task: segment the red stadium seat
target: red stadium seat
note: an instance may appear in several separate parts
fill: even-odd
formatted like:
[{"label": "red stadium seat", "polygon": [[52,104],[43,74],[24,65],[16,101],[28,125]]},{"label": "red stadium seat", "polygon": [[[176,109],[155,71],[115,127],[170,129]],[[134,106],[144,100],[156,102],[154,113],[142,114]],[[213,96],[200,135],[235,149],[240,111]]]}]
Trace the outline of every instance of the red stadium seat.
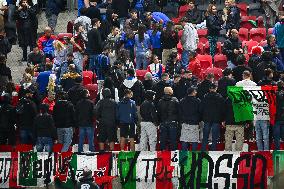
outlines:
[{"label": "red stadium seat", "polygon": [[136,77],[141,81],[145,80],[144,79],[145,74],[149,71],[145,70],[136,70]]},{"label": "red stadium seat", "polygon": [[249,30],[246,28],[240,28],[239,31],[239,40],[242,41],[247,41],[248,40]]},{"label": "red stadium seat", "polygon": [[12,152],[13,150],[13,146],[11,145],[0,145],[0,152]]},{"label": "red stadium seat", "polygon": [[227,56],[223,54],[218,54],[214,56],[214,67],[221,68],[221,69],[225,69],[227,66]]},{"label": "red stadium seat", "polygon": [[243,2],[242,3],[238,3],[237,6],[240,10],[241,16],[247,16],[248,8],[248,7],[247,3]]},{"label": "red stadium seat", "polygon": [[73,37],[72,33],[60,33],[56,36],[58,36],[58,39],[64,39],[62,38],[67,37],[71,39]]},{"label": "red stadium seat", "polygon": [[84,87],[89,91],[90,95],[90,99],[93,100],[95,100],[97,96],[98,92],[98,85],[96,84],[89,84]]},{"label": "red stadium seat", "polygon": [[253,29],[253,26],[250,21],[250,20],[255,21],[256,21],[256,16],[243,16],[242,15],[241,20],[240,26],[243,28],[247,28],[249,31],[252,27]]},{"label": "red stadium seat", "polygon": [[89,84],[92,84],[92,79],[88,76],[83,76],[83,85],[85,86]]},{"label": "red stadium seat", "polygon": [[197,30],[197,31],[199,39],[199,43],[200,42],[205,44],[208,40],[207,38],[208,30],[207,29],[201,29]]},{"label": "red stadium seat", "polygon": [[178,16],[179,18],[184,17],[186,13],[189,9],[188,5],[182,5],[184,6],[180,6]]},{"label": "red stadium seat", "polygon": [[93,81],[95,85],[97,82],[96,74],[91,71],[83,71],[82,74],[83,78],[86,76],[90,77],[90,78],[95,81]]},{"label": "red stadium seat", "polygon": [[200,63],[202,70],[204,70],[208,68],[211,68],[212,66],[212,59],[211,55],[197,55],[197,59],[201,62]]},{"label": "red stadium seat", "polygon": [[268,31],[268,35],[273,34],[273,28],[269,28]]},{"label": "red stadium seat", "polygon": [[243,41],[242,43],[242,47],[243,49],[246,44],[248,53],[249,54],[251,54],[252,47],[257,46],[259,43],[256,41],[251,40],[249,41]]},{"label": "red stadium seat", "polygon": [[23,144],[19,144],[15,146],[15,151],[18,152],[26,152],[33,151],[33,145]]},{"label": "red stadium seat", "polygon": [[197,54],[204,54],[204,44],[200,42],[199,42],[197,47],[197,51],[196,49]]},{"label": "red stadium seat", "polygon": [[[216,47],[216,54],[220,54],[222,51],[222,43],[218,41]],[[205,44],[204,49],[204,54],[210,54],[210,50],[209,43],[208,40]]]},{"label": "red stadium seat", "polygon": [[260,42],[259,45],[263,47],[267,44],[267,40],[264,40]]},{"label": "red stadium seat", "polygon": [[214,75],[215,80],[218,80],[222,77],[223,73],[222,74],[223,70],[221,68],[217,68],[215,67],[213,68],[206,68],[208,69],[204,70],[202,76],[203,74],[203,78],[206,78],[204,77],[210,73],[213,73]]},{"label": "red stadium seat", "polygon": [[250,39],[255,41],[260,42],[266,39],[266,28],[252,28],[250,31]]}]

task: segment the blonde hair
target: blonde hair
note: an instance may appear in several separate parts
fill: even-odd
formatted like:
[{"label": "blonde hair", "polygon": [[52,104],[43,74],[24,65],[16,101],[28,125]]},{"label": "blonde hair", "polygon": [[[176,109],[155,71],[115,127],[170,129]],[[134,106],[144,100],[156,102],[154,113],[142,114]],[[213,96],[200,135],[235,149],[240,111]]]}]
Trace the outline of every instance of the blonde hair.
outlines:
[{"label": "blonde hair", "polygon": [[24,82],[28,83],[32,81],[32,75],[28,73],[24,73],[23,76],[23,78]]},{"label": "blonde hair", "polygon": [[59,40],[55,40],[53,43],[53,45],[55,49],[55,50],[59,51],[63,51],[61,50],[65,49],[65,45],[60,41]]},{"label": "blonde hair", "polygon": [[164,90],[164,94],[172,95],[173,93],[173,89],[170,87],[165,87]]}]

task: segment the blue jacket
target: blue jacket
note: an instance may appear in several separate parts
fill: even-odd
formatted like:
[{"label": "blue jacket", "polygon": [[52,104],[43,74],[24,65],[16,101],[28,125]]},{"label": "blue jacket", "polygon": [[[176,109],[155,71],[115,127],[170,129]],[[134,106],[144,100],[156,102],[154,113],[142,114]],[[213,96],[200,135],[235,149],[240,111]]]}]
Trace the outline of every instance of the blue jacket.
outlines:
[{"label": "blue jacket", "polygon": [[44,94],[47,90],[47,86],[49,81],[49,77],[51,73],[51,71],[46,71],[39,73],[39,74],[36,81],[37,82],[39,86],[39,90],[40,94]]},{"label": "blue jacket", "polygon": [[132,100],[128,98],[123,98],[122,101],[119,102],[117,108],[117,121],[118,119],[119,123],[123,123],[130,124],[137,123],[138,118],[137,114],[137,110],[136,106],[135,101]]},{"label": "blue jacket", "polygon": [[154,36],[153,34],[153,30],[148,30],[147,33],[150,37],[150,41],[152,46],[152,48],[159,49],[161,48],[161,32],[159,31],[158,30]]},{"label": "blue jacket", "polygon": [[279,48],[284,48],[284,22],[279,22],[277,23],[276,23],[274,28],[273,30],[273,34],[274,34],[276,38],[276,42]]},{"label": "blue jacket", "polygon": [[109,71],[111,66],[110,64],[110,60],[108,56],[102,53],[103,54],[101,54],[96,57],[95,64],[95,69],[98,81],[99,80],[104,80]]},{"label": "blue jacket", "polygon": [[161,12],[153,12],[152,15],[153,20],[157,23],[161,20],[163,21],[163,27],[165,27],[167,23],[167,22],[171,21],[168,16]]},{"label": "blue jacket", "polygon": [[124,31],[121,35],[121,39],[119,39],[123,42],[125,50],[126,49],[133,49],[134,47],[135,42],[134,38],[128,38],[125,32]]}]

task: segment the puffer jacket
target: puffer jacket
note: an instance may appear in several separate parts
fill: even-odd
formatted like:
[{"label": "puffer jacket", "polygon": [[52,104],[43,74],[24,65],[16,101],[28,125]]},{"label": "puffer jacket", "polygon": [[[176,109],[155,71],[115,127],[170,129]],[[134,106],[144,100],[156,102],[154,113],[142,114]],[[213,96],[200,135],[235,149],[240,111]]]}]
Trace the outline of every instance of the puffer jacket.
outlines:
[{"label": "puffer jacket", "polygon": [[178,99],[175,97],[170,96],[168,95],[164,95],[159,102],[157,107],[158,113],[158,117],[160,122],[164,122],[179,121],[178,104]]},{"label": "puffer jacket", "polygon": [[125,97],[125,98],[121,99],[123,100],[119,102],[117,108],[117,116],[116,116],[119,123],[123,123],[130,124],[137,123],[138,118],[136,105],[134,101],[130,99]]}]

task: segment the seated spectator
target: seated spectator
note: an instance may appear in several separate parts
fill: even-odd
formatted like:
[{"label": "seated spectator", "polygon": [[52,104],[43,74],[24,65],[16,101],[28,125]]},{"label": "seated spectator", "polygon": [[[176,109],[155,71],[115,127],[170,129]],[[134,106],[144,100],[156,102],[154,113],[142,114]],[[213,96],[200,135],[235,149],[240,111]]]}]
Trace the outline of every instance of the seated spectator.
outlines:
[{"label": "seated spectator", "polygon": [[272,53],[273,61],[277,66],[277,71],[284,71],[284,62],[279,49],[276,43],[276,39],[274,34],[273,36],[272,34],[267,36],[267,45],[266,45],[263,47],[264,51],[270,51]]},{"label": "seated spectator", "polygon": [[130,99],[134,96],[131,90],[127,89],[125,89],[124,94],[124,98],[118,103],[117,112],[117,119],[119,123],[120,127],[120,146],[121,150],[124,150],[125,143],[125,139],[129,138],[130,144],[130,149],[131,151],[135,151],[135,147],[134,138],[136,133],[135,132],[135,124],[136,126],[138,120],[137,109],[135,101],[134,101]]},{"label": "seated spectator", "polygon": [[70,101],[66,100],[68,99],[67,93],[66,93],[62,91],[57,93],[56,100],[53,110],[53,117],[55,125],[57,129],[58,141],[58,143],[63,144],[62,150],[60,151],[64,152],[68,151],[69,148],[72,142],[73,134],[73,129],[75,126],[75,110],[73,105]]},{"label": "seated spectator", "polygon": [[234,78],[236,81],[237,82],[242,80],[242,75],[244,71],[249,70],[247,71],[252,72],[252,69],[246,65],[245,66],[246,62],[246,57],[242,54],[241,54],[237,57],[236,61],[238,64],[237,66],[233,68],[233,74]]},{"label": "seated spectator", "polygon": [[39,90],[39,94],[43,97],[46,96],[47,88],[49,80],[49,78],[52,73],[52,66],[54,65],[50,64],[46,64],[45,66],[45,70],[44,72],[40,72],[38,76],[36,81],[38,85]]},{"label": "seated spectator", "polygon": [[2,102],[0,106],[0,144],[3,145],[9,144],[10,145],[15,145],[16,138],[16,134],[14,125],[16,124],[16,113],[15,106],[14,108],[11,104],[11,98],[10,94],[6,93],[3,97],[2,95]]},{"label": "seated spectator", "polygon": [[54,50],[53,43],[56,38],[53,34],[52,36],[52,29],[50,27],[46,27],[44,31],[44,35],[38,39],[37,45],[39,48],[39,50],[43,51],[47,59],[48,57],[51,60],[53,60],[54,56]]},{"label": "seated spectator", "polygon": [[149,72],[147,72],[144,77],[144,79],[142,83],[144,87],[144,89],[145,91],[150,90],[152,90],[154,83],[152,76],[153,75]]},{"label": "seated spectator", "polygon": [[6,66],[6,59],[4,55],[0,55],[0,92],[1,92],[6,89],[4,88],[8,82],[12,80],[11,70],[10,68]]},{"label": "seated spectator", "polygon": [[33,127],[34,129],[34,136],[36,140],[36,146],[37,152],[43,152],[44,148],[46,152],[52,152],[53,145],[57,143],[57,134],[56,129],[54,125],[54,121],[53,120],[52,115],[49,114],[48,111],[49,108],[47,104],[41,104],[39,111],[39,113],[35,118]]},{"label": "seated spectator", "polygon": [[223,76],[218,82],[218,88],[217,92],[222,95],[223,98],[226,98],[228,96],[227,93],[227,87],[230,86],[235,86],[236,83],[235,78],[234,80],[232,73],[233,75],[232,69],[228,68],[226,68],[223,72]]},{"label": "seated spectator", "polygon": [[61,79],[61,83],[62,89],[66,92],[70,91],[68,90],[71,89],[75,84],[75,82],[76,78],[80,77],[81,79],[81,76],[76,72],[76,68],[74,64],[70,64],[68,70],[69,71],[64,74],[63,75]]},{"label": "seated spectator", "polygon": [[115,143],[117,137],[116,136],[117,130],[116,123],[117,105],[115,101],[112,97],[111,90],[107,88],[104,88],[102,92],[101,91],[103,98],[97,103],[96,107],[96,111],[97,121],[99,122],[98,126],[99,130],[98,137],[99,135],[99,147],[101,151],[105,151],[105,143],[109,142],[109,150],[112,151],[114,150],[114,141]]},{"label": "seated spectator", "polygon": [[45,66],[45,57],[43,52],[42,52],[37,46],[33,48],[33,51],[28,54],[28,56],[27,60],[28,66],[33,66],[37,72],[42,72],[46,69],[44,68]]},{"label": "seated spectator", "polygon": [[155,80],[160,80],[161,78],[161,76],[163,72],[163,68],[162,64],[161,64],[159,59],[157,55],[153,54],[152,57],[152,61],[151,61],[152,63],[148,65],[147,71],[151,73],[152,74],[152,78]]},{"label": "seated spectator", "polygon": [[181,74],[183,68],[182,67],[181,63],[178,59],[178,54],[177,52],[173,52],[169,57],[169,58],[167,62],[165,72],[169,74],[171,77],[177,74]]},{"label": "seated spectator", "polygon": [[94,104],[89,98],[90,95],[88,90],[84,89],[82,93],[83,99],[80,100],[77,104],[75,110],[76,119],[77,127],[79,127],[79,137],[78,152],[83,152],[83,146],[86,136],[88,141],[89,147],[89,151],[93,152],[95,151],[94,142],[94,129],[93,125],[94,111]]},{"label": "seated spectator", "polygon": [[227,57],[228,59],[228,67],[233,69],[235,67],[238,65],[238,61],[236,60],[238,56],[239,55],[243,53],[243,49],[241,47],[242,44],[240,40],[239,41],[238,30],[236,29],[231,29],[230,32],[229,39],[227,39],[224,43],[222,51]]},{"label": "seated spectator", "polygon": [[187,11],[185,16],[186,16],[188,20],[190,20],[192,24],[196,25],[201,23],[202,21],[202,12],[197,8],[195,4],[195,0],[189,0],[188,3],[188,11]]}]

